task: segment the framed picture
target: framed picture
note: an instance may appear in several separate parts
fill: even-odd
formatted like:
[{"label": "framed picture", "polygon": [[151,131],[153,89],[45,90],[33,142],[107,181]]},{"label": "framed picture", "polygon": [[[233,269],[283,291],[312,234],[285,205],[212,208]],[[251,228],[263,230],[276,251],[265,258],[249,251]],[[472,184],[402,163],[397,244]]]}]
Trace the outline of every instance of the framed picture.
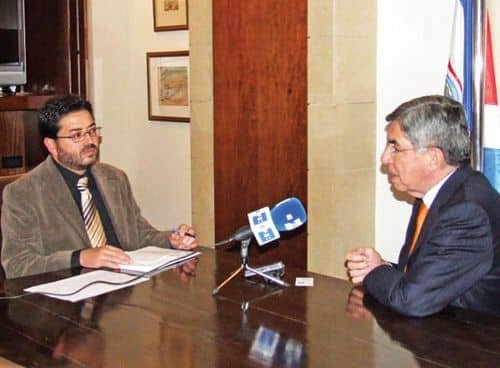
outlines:
[{"label": "framed picture", "polygon": [[190,116],[189,60],[189,51],[174,51],[172,52],[147,52],[147,59],[148,101],[148,110],[149,120],[155,120],[181,122],[190,122]]},{"label": "framed picture", "polygon": [[188,0],[153,0],[153,9],[154,31],[158,31],[179,30],[188,29]]}]

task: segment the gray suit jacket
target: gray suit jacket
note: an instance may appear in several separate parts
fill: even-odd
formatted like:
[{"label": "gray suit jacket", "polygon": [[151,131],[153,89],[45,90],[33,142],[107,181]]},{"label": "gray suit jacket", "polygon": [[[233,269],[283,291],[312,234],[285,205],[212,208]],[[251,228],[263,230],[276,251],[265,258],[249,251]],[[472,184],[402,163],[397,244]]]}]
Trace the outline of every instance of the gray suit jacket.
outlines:
[{"label": "gray suit jacket", "polygon": [[[3,197],[1,225],[3,238],[1,259],[7,278],[11,278],[57,270],[70,267],[71,255],[75,250],[89,247],[90,242],[85,229],[82,216],[63,178],[50,155],[46,160],[22,177],[5,187]],[[149,245],[164,247],[170,247],[167,232],[159,232],[142,217],[138,206],[134,199],[128,179],[124,172],[107,164],[97,163],[90,168],[109,214],[120,244],[124,250],[133,250]]]}]

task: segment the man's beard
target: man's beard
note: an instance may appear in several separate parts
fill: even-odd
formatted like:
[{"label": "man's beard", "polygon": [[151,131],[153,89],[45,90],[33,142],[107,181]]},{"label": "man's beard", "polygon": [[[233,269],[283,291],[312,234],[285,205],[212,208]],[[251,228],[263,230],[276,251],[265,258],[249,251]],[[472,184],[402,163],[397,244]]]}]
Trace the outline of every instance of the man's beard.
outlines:
[{"label": "man's beard", "polygon": [[[64,166],[70,169],[78,171],[86,170],[90,166],[97,162],[99,154],[99,147],[94,144],[88,144],[81,149],[78,153],[70,153],[66,151],[62,150],[58,147],[57,149],[58,155],[58,161]],[[92,148],[96,149],[95,155],[91,156],[92,157],[84,156],[82,158],[82,152]]]}]

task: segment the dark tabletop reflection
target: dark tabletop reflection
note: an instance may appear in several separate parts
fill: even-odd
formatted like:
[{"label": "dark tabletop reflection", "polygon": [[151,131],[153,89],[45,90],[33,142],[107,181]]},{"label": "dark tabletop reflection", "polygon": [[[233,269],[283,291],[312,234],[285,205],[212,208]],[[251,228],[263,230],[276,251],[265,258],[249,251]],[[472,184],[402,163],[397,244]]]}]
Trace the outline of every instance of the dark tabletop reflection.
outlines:
[{"label": "dark tabletop reflection", "polygon": [[302,343],[292,338],[287,338],[283,336],[278,332],[264,326],[260,326],[254,334],[254,335],[249,354],[250,359],[259,363],[264,366],[275,367],[302,367],[305,361],[305,357],[303,345]]},{"label": "dark tabletop reflection", "polygon": [[248,342],[249,347],[248,356],[249,360],[254,362],[263,367],[283,367],[292,368],[305,366],[306,360],[306,352],[302,342],[287,335],[287,333],[280,332],[278,328],[274,328],[269,324],[260,324],[254,325],[252,316],[257,312],[251,308],[253,304],[257,304],[266,299],[271,299],[283,293],[284,289],[271,284],[255,282],[247,279],[246,284],[253,284],[261,293],[248,299],[238,300],[229,298],[222,296],[217,296],[216,299],[232,302],[236,305],[240,302],[241,318],[241,322],[235,334],[238,340]]},{"label": "dark tabletop reflection", "polygon": [[447,367],[496,367],[500,365],[500,318],[463,309],[450,307],[435,315],[424,318],[411,318],[392,312],[369,295],[365,294],[362,288],[354,287],[349,294],[346,305],[346,314],[351,318],[360,320],[373,319],[390,340],[397,342],[416,356],[430,362],[447,362]]},{"label": "dark tabletop reflection", "polygon": [[346,305],[346,314],[355,319],[368,319],[373,317],[373,316],[369,309],[365,307],[364,302],[364,296],[365,294],[363,289],[359,287],[354,287],[349,294],[348,299]]},{"label": "dark tabletop reflection", "polygon": [[[129,298],[134,288],[124,288],[116,291],[75,303],[64,302],[38,295],[31,295],[21,299],[2,302],[0,314],[0,322],[3,326],[27,336],[34,340],[43,342],[37,351],[41,356],[33,357],[33,350],[24,353],[19,343],[14,346],[2,342],[10,340],[5,332],[0,337],[0,355],[25,366],[32,366],[34,360],[38,361],[35,366],[50,367],[69,367],[73,366],[96,367],[110,366],[103,361],[106,357],[107,339],[101,328],[101,324],[104,314],[112,313],[116,309],[130,307]],[[22,293],[23,288],[37,284],[56,280],[92,271],[91,269],[73,269],[40,276],[9,280],[2,280],[0,287],[3,295],[16,295]],[[196,270],[199,260],[195,258],[175,267],[164,275],[176,278],[183,284],[188,283],[190,279],[196,275]],[[151,280],[152,288],[163,276],[159,275]]]},{"label": "dark tabletop reflection", "polygon": [[94,368],[103,366],[103,358],[106,347],[106,339],[100,330],[100,322],[104,311],[109,311],[126,299],[132,290],[127,288],[115,292],[87,299],[77,303],[60,303],[48,298],[33,296],[37,300],[33,303],[25,301],[7,304],[7,315],[10,327],[21,331],[37,340],[44,342],[45,347],[52,352],[47,354],[44,362],[45,366],[66,366],[70,363]]},{"label": "dark tabletop reflection", "polygon": [[190,277],[192,277],[196,276],[196,270],[199,260],[199,258],[193,258],[184,263],[181,264],[174,268],[174,273],[176,273],[183,282],[188,282]]},{"label": "dark tabletop reflection", "polygon": [[[203,250],[200,258],[154,275],[148,281],[80,302],[72,303],[39,295],[29,295],[20,299],[0,301],[0,356],[25,367],[118,367],[122,368],[205,367],[357,367],[424,367],[432,368],[455,367],[497,367],[500,359],[500,320],[485,315],[471,314],[464,310],[450,309],[428,318],[408,318],[391,311],[365,295],[362,289],[353,289],[349,282],[288,267],[284,277],[292,286],[285,288],[264,282],[261,278],[246,279],[239,274],[214,297],[211,292],[240,262],[239,254]],[[3,295],[18,295],[24,288],[72,276],[70,270],[6,281],[0,284]],[[314,277],[314,288],[293,287],[295,277]]]},{"label": "dark tabletop reflection", "polygon": [[57,361],[65,362],[66,363],[69,358],[70,360],[82,364],[86,367],[103,367],[103,362],[104,352],[106,348],[106,340],[103,334],[90,330],[82,332],[80,328],[75,326],[66,327],[59,336],[56,343],[53,348],[52,357]]},{"label": "dark tabletop reflection", "polygon": [[[0,323],[3,328],[0,355],[27,367],[33,366],[48,367],[70,367],[74,366],[97,367],[102,367],[106,348],[106,339],[100,328],[100,324],[103,313],[111,311],[127,299],[131,292],[132,288],[124,288],[114,292],[87,299],[76,303],[64,302],[38,295],[30,295],[23,298],[1,302]],[[2,280],[1,285],[2,295],[9,296],[22,294],[24,288],[35,285],[85,273],[94,270],[81,268],[10,280]],[[15,331],[25,336],[29,336],[29,340],[39,341],[38,348],[35,352],[31,350],[23,351],[24,344],[18,342],[15,346],[8,346],[9,335],[6,330]]]}]

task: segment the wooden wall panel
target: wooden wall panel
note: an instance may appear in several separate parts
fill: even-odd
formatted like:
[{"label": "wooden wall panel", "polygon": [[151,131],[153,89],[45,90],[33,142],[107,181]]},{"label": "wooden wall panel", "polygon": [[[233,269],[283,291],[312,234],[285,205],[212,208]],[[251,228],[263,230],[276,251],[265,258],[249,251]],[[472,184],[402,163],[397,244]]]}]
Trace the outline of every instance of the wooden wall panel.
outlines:
[{"label": "wooden wall panel", "polygon": [[[261,207],[274,204],[287,197],[297,196],[306,207],[307,189],[307,126],[307,0],[251,0],[245,1],[213,0],[214,90],[214,117],[215,223],[216,239],[220,240],[232,234],[237,227],[248,223],[247,213]],[[270,259],[283,259],[285,263],[306,269],[306,226],[293,234],[287,234],[278,244],[258,249],[254,244],[251,248],[251,263],[261,263]]]}]

